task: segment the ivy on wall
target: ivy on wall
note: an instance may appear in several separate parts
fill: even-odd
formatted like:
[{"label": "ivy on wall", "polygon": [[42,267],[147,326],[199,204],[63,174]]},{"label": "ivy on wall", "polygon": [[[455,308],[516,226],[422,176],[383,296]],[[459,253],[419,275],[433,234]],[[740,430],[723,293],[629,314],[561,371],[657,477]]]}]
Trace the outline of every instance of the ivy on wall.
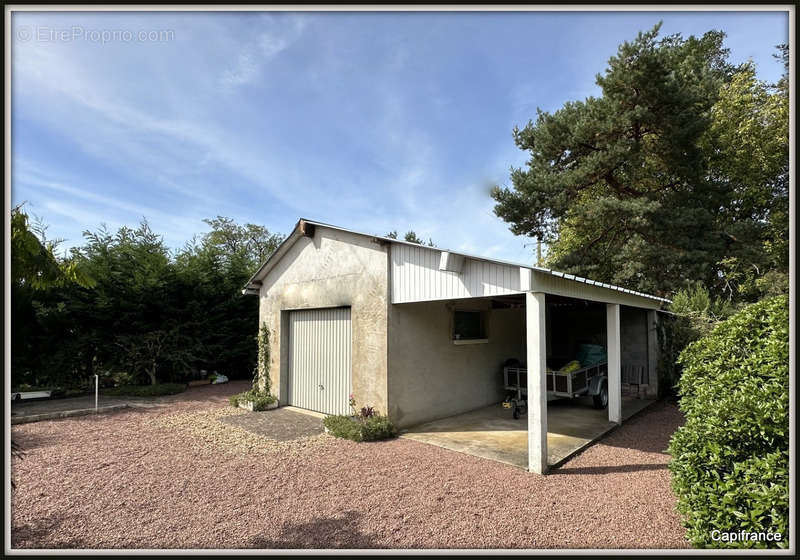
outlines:
[{"label": "ivy on wall", "polygon": [[254,381],[254,386],[257,384],[256,381],[260,380],[260,385],[264,393],[271,395],[270,360],[270,330],[265,321],[261,323],[258,335],[258,359],[256,377]]}]

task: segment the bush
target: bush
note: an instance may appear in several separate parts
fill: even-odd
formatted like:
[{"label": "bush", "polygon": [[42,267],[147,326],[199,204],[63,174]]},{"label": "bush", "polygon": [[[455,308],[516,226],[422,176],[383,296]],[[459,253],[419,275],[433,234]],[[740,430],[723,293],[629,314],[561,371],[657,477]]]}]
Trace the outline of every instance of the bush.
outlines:
[{"label": "bush", "polygon": [[253,411],[262,411],[266,410],[268,406],[273,404],[278,400],[275,396],[257,389],[251,389],[251,390],[231,396],[229,399],[230,404],[235,407],[238,407],[240,403],[249,402],[253,402]]},{"label": "bush", "polygon": [[727,300],[712,297],[704,286],[697,284],[681,290],[675,294],[669,307],[670,314],[660,316],[658,334],[660,346],[658,370],[659,380],[659,397],[675,397],[676,383],[680,377],[681,367],[678,358],[681,352],[691,343],[710,333],[716,325],[733,314],[734,306]]},{"label": "bush", "polygon": [[368,417],[354,417],[340,415],[336,416],[328,416],[323,420],[323,424],[329,431],[334,436],[359,442],[364,441],[372,441],[390,438],[396,435],[396,430],[388,417],[375,414]]},{"label": "bush", "polygon": [[383,416],[375,414],[366,418],[362,425],[361,432],[364,441],[372,441],[390,438],[396,436],[396,429],[387,416]]},{"label": "bush", "polygon": [[104,390],[103,394],[109,396],[123,396],[146,397],[151,397],[177,394],[183,392],[187,386],[179,383],[164,383],[153,385],[125,385]]},{"label": "bush", "polygon": [[12,392],[22,392],[45,391],[49,390],[52,391],[56,391],[61,388],[48,385],[34,385],[23,383],[16,386],[12,387]]},{"label": "bush", "polygon": [[341,415],[335,415],[333,416],[328,416],[323,419],[323,425],[327,428],[330,433],[336,437],[347,439],[354,441],[362,441],[361,424],[350,417]]},{"label": "bush", "polygon": [[[788,299],[781,296],[750,305],[716,327],[706,336],[688,346],[681,354],[679,360],[684,369],[679,383],[680,407],[687,421],[673,436],[670,443],[672,486],[678,498],[678,508],[684,518],[688,538],[695,547],[788,547],[789,345]],[[780,532],[784,537],[780,543],[745,541],[728,542],[711,540],[712,530],[736,532]]]}]

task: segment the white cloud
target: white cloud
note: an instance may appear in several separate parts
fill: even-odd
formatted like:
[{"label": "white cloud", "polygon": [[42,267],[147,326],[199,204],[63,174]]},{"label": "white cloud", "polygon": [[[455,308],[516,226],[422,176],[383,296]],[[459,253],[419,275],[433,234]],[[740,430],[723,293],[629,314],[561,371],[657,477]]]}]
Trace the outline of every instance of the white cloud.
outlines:
[{"label": "white cloud", "polygon": [[[182,245],[203,223],[198,219],[179,215],[165,209],[129,202],[120,198],[99,194],[103,190],[97,185],[92,185],[82,188],[70,184],[74,179],[62,180],[56,179],[27,162],[21,162],[21,170],[15,171],[15,190],[22,190],[33,200],[36,207],[40,206],[77,224],[81,225],[81,229],[93,229],[101,223],[105,223],[115,229],[125,225],[133,226],[143,218],[147,219],[156,232],[164,235],[173,246]],[[136,223],[131,223],[131,218],[135,219]]]},{"label": "white cloud", "polygon": [[[491,212],[492,202],[482,184],[460,184],[452,175],[437,133],[419,114],[417,95],[431,84],[405,84],[403,72],[415,70],[405,49],[389,57],[389,68],[384,68],[380,54],[367,62],[373,66],[359,67],[362,62],[345,56],[351,46],[304,59],[296,84],[311,89],[305,102],[323,101],[331,116],[325,133],[339,144],[319,153],[298,143],[289,147],[280,136],[262,129],[266,111],[276,110],[265,101],[246,98],[244,88],[234,102],[219,98],[220,80],[228,82],[229,92],[258,80],[274,61],[304,37],[305,20],[297,19],[280,28],[269,22],[244,45],[231,45],[229,39],[209,47],[218,58],[208,68],[209,80],[193,75],[201,68],[178,52],[164,66],[175,73],[161,76],[144,66],[140,74],[107,76],[122,66],[95,63],[94,52],[78,55],[61,49],[29,47],[16,51],[17,76],[37,100],[24,105],[43,109],[27,116],[72,140],[96,161],[86,160],[86,168],[112,166],[133,185],[142,184],[142,193],[116,193],[83,176],[63,177],[56,163],[37,162],[51,174],[38,186],[19,177],[19,187],[62,195],[52,211],[69,212],[65,200],[75,209],[88,208],[78,215],[90,227],[101,218],[128,224],[146,214],[155,230],[180,243],[203,227],[199,218],[219,213],[262,224],[266,208],[281,207],[277,231],[285,231],[300,215],[376,234],[413,229],[424,238],[432,237],[439,245],[486,254],[479,247],[488,247],[494,257],[518,260],[521,244]],[[489,151],[485,183],[507,178],[507,151],[519,152],[510,140],[493,160]],[[127,92],[125,79],[154,80],[150,89],[169,94],[155,99]],[[358,151],[357,164],[338,155]],[[361,80],[346,81],[357,74]]]},{"label": "white cloud", "polygon": [[290,24],[281,26],[280,30],[262,32],[253,40],[245,44],[236,57],[234,65],[223,72],[221,82],[223,89],[230,92],[241,86],[254,82],[261,74],[262,68],[273,58],[292,45],[295,41],[299,40],[306,25],[306,20],[301,18],[294,18]]},{"label": "white cloud", "polygon": [[[61,226],[66,220],[72,227],[76,226],[81,230],[92,230],[104,224],[112,232],[122,227],[124,223],[116,220],[105,218],[98,222],[99,217],[97,213],[88,209],[84,206],[61,200],[44,199],[41,203],[41,207],[47,210],[47,216],[48,226]],[[63,238],[58,248],[67,253],[70,248],[80,246],[83,242],[83,238]],[[38,208],[38,204],[32,208]]]},{"label": "white cloud", "polygon": [[[226,129],[209,119],[161,118],[151,108],[139,109],[105,87],[101,74],[93,74],[89,66],[81,65],[61,51],[32,46],[30,52],[20,56],[17,79],[24,81],[53,111],[36,116],[42,119],[50,119],[50,126],[68,130],[70,139],[81,144],[83,148],[97,158],[112,162],[128,171],[156,169],[161,176],[180,177],[198,161],[212,162],[213,167],[224,166],[228,171],[242,178],[241,184],[255,186],[270,194],[289,207],[297,207],[299,200],[306,201],[323,198],[323,193],[265,150],[264,146],[251,144],[234,129]],[[280,181],[268,181],[277,172],[285,177]],[[287,188],[287,178],[293,187]],[[303,29],[299,24],[293,29]],[[217,190],[216,195],[225,195]]]}]

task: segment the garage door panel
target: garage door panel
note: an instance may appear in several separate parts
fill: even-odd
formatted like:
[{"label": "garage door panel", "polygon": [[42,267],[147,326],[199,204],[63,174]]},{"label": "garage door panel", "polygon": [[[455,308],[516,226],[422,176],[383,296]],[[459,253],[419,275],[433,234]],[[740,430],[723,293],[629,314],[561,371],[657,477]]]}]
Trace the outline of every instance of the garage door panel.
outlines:
[{"label": "garage door panel", "polygon": [[289,313],[289,379],[288,402],[292,405],[329,414],[349,414],[348,398],[351,391],[351,319],[350,308],[330,308],[295,311]]}]

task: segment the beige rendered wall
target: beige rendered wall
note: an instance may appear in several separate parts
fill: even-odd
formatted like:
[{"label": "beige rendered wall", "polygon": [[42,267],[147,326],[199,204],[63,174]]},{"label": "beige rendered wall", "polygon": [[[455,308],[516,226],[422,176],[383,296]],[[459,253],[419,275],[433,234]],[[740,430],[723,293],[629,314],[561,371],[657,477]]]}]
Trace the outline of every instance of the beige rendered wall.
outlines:
[{"label": "beige rendered wall", "polygon": [[266,322],[271,331],[271,355],[270,376],[274,392],[284,406],[286,397],[288,345],[288,310],[346,306],[351,306],[352,350],[352,380],[353,392],[359,404],[369,404],[384,412],[387,408],[387,324],[388,302],[388,261],[387,248],[371,238],[317,226],[313,238],[301,237],[266,275],[260,289],[260,321]]},{"label": "beige rendered wall", "polygon": [[389,414],[395,424],[404,427],[486,406],[501,401],[504,394],[502,386],[502,365],[505,360],[513,357],[525,362],[524,338],[524,309],[488,309],[488,343],[455,345],[451,333],[452,307],[471,309],[488,308],[489,302],[472,302],[468,300],[455,303],[437,302],[410,303],[391,305],[389,319],[389,374],[388,378]]}]

